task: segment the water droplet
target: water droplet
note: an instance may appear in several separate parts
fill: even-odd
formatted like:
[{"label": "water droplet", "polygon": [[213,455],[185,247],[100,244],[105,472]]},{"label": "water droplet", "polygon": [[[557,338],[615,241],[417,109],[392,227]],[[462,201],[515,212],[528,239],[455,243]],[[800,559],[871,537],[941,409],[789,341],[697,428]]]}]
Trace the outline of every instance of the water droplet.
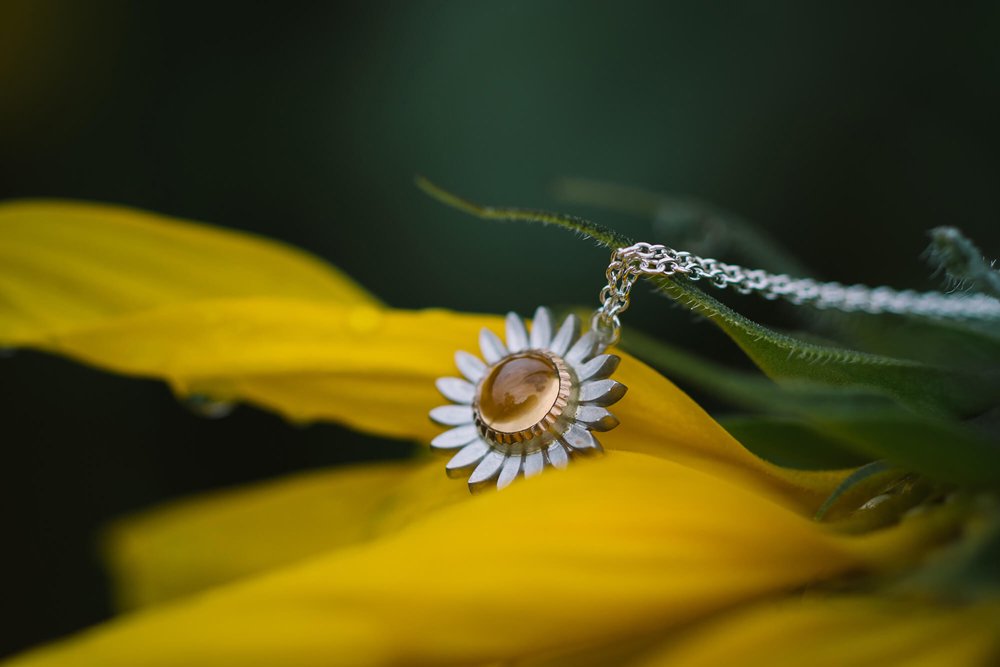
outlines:
[{"label": "water droplet", "polygon": [[210,419],[219,419],[230,415],[234,410],[237,404],[231,401],[225,401],[214,399],[204,394],[191,394],[180,399],[183,404],[194,413],[199,416]]},{"label": "water droplet", "polygon": [[348,325],[355,333],[366,334],[373,332],[379,325],[382,320],[382,314],[376,307],[364,305],[366,306],[359,306],[351,310],[347,318]]},{"label": "water droplet", "polygon": [[871,510],[877,507],[892,498],[892,494],[884,493],[870,499],[859,508],[861,510]]}]

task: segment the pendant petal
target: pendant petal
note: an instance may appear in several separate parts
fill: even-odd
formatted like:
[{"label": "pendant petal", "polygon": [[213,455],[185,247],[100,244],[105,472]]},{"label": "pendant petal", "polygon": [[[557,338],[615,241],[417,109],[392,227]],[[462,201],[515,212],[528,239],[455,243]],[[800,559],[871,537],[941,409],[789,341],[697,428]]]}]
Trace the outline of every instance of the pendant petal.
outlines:
[{"label": "pendant petal", "polygon": [[467,352],[459,350],[455,352],[455,362],[458,369],[464,377],[473,383],[477,383],[485,374],[487,368],[481,359]]},{"label": "pendant petal", "polygon": [[451,450],[461,448],[471,443],[479,437],[478,430],[474,424],[468,424],[444,432],[435,437],[431,442],[432,449],[441,450]]},{"label": "pendant petal", "polygon": [[580,320],[576,315],[570,314],[565,320],[553,339],[549,346],[550,351],[559,356],[564,356],[570,345],[576,338],[579,332],[580,326]]},{"label": "pendant petal", "polygon": [[429,413],[430,419],[441,425],[452,426],[458,426],[473,423],[473,412],[471,406],[465,405],[448,405],[433,408]]},{"label": "pendant petal", "polygon": [[523,322],[519,316],[513,312],[509,312],[506,317],[505,322],[507,347],[510,352],[520,352],[528,349],[528,335]]},{"label": "pendant petal", "polygon": [[568,465],[568,455],[562,443],[557,441],[551,444],[546,450],[546,456],[550,464],[557,469],[565,469]]},{"label": "pendant petal", "polygon": [[551,341],[552,335],[552,318],[550,310],[543,306],[539,306],[535,312],[530,333],[530,347],[533,349],[544,349],[548,347]]},{"label": "pendant petal", "polygon": [[490,451],[490,447],[483,440],[476,440],[462,449],[450,460],[446,466],[447,472],[458,472],[469,468],[479,463]]},{"label": "pendant petal", "polygon": [[488,364],[493,364],[508,355],[508,351],[504,344],[497,335],[487,328],[483,328],[480,333],[479,340],[481,350],[484,358]]},{"label": "pendant petal", "polygon": [[590,357],[594,353],[597,342],[597,337],[594,332],[590,331],[581,336],[580,338],[565,355],[566,361],[574,365],[579,364]]},{"label": "pendant petal", "polygon": [[521,470],[522,458],[520,454],[513,454],[508,456],[504,463],[497,482],[497,489],[503,489],[510,485],[517,477]]},{"label": "pendant petal", "polygon": [[470,476],[468,482],[470,487],[476,486],[495,478],[503,466],[506,456],[500,451],[492,450],[485,456]]},{"label": "pendant petal", "polygon": [[619,420],[605,408],[600,406],[583,404],[579,407],[576,414],[576,421],[586,425],[591,429],[599,431],[607,431],[612,429],[619,424]]},{"label": "pendant petal", "polygon": [[600,452],[604,449],[593,434],[588,430],[576,424],[571,424],[567,430],[561,437],[564,443],[572,448],[572,449],[582,451],[586,450]]},{"label": "pendant petal", "polygon": [[452,377],[446,377],[436,380],[436,385],[440,393],[446,398],[456,403],[465,404],[471,404],[473,400],[475,389],[472,384],[463,379]]},{"label": "pendant petal", "polygon": [[586,382],[580,386],[579,397],[579,401],[603,406],[607,406],[615,403],[621,399],[625,394],[627,389],[624,385],[616,381],[608,379]]},{"label": "pendant petal", "polygon": [[543,471],[545,463],[544,454],[542,450],[535,450],[525,455],[523,465],[524,475],[526,479],[537,475]]},{"label": "pendant petal", "polygon": [[600,354],[584,363],[573,366],[577,373],[578,380],[582,382],[589,380],[606,378],[612,375],[617,368],[620,362],[620,357],[609,354]]}]

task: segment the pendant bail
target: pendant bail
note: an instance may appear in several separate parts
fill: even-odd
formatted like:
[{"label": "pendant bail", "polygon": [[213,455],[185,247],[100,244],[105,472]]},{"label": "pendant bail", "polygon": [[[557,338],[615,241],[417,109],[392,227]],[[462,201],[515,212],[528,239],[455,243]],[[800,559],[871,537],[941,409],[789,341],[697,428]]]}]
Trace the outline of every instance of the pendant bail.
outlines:
[{"label": "pendant bail", "polygon": [[630,302],[630,292],[639,274],[627,263],[626,248],[613,249],[606,273],[607,283],[600,292],[599,299],[601,306],[596,310],[591,319],[591,328],[597,337],[602,350],[614,345],[620,340],[621,331],[620,314],[628,309]]},{"label": "pendant bail", "polygon": [[621,336],[621,324],[620,319],[617,314],[608,314],[603,307],[594,312],[591,319],[591,329],[597,337],[597,343],[600,352],[618,343]]}]

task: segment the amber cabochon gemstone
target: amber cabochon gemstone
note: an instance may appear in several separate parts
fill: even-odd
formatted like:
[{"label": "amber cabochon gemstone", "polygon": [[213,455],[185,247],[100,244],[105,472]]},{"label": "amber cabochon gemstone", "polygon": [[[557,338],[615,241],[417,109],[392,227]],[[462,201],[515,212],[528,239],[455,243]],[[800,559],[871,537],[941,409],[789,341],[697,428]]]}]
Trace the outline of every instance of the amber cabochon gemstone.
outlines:
[{"label": "amber cabochon gemstone", "polygon": [[553,423],[565,407],[569,376],[562,361],[540,352],[526,352],[505,359],[493,366],[480,384],[475,403],[476,419],[486,436],[504,442],[518,442],[529,439]]},{"label": "amber cabochon gemstone", "polygon": [[504,433],[515,433],[530,429],[544,419],[552,410],[560,393],[560,374],[555,364],[545,356],[530,354],[508,357],[493,367],[481,384],[478,396],[478,408],[480,419],[490,429]]}]

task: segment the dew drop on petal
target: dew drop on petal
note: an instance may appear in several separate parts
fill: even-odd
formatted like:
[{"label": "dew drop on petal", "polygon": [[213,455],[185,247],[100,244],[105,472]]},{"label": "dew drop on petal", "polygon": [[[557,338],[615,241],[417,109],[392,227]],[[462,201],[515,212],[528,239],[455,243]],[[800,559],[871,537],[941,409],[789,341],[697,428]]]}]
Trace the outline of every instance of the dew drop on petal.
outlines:
[{"label": "dew drop on petal", "polygon": [[354,332],[360,334],[370,334],[376,330],[382,321],[382,313],[376,308],[372,306],[364,305],[352,309],[347,316],[347,322],[350,329]]},{"label": "dew drop on petal", "polygon": [[199,416],[210,419],[219,419],[229,416],[235,410],[236,404],[235,402],[214,399],[204,394],[191,394],[180,399],[181,403],[192,412]]}]

